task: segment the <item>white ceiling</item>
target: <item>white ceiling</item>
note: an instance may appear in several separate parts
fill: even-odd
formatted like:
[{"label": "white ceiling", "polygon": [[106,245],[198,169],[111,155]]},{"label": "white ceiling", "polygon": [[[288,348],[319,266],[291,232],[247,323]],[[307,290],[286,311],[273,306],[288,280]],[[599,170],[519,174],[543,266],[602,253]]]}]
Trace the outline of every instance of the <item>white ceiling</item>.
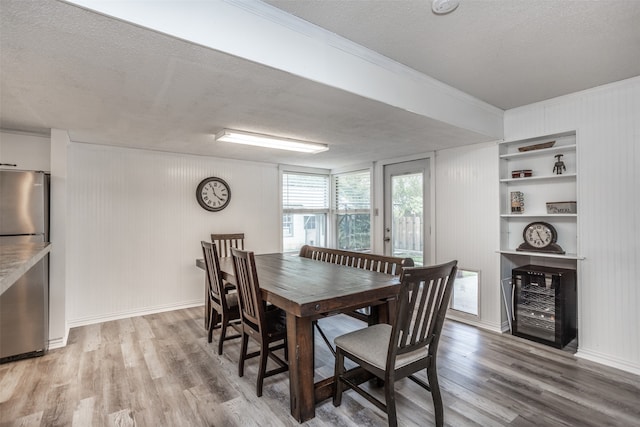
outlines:
[{"label": "white ceiling", "polygon": [[[55,0],[0,0],[0,128],[38,132],[50,128],[67,129],[73,141],[124,146],[221,157],[332,168],[379,159],[400,157],[455,146],[493,140],[495,136],[450,123],[270,67]],[[432,15],[428,0],[308,1],[270,0],[266,2],[458,89],[503,110],[640,75],[640,1],[464,0],[456,12],[443,16]],[[225,127],[264,132],[331,144],[328,152],[313,155],[291,154],[212,143],[211,133]],[[273,9],[271,19],[282,12]],[[194,1],[182,1],[183,8]]]},{"label": "white ceiling", "polygon": [[640,75],[640,0],[463,0],[454,12],[444,16],[436,16],[431,12],[429,0],[318,1],[264,0],[270,4],[386,56],[504,110],[520,106]]}]

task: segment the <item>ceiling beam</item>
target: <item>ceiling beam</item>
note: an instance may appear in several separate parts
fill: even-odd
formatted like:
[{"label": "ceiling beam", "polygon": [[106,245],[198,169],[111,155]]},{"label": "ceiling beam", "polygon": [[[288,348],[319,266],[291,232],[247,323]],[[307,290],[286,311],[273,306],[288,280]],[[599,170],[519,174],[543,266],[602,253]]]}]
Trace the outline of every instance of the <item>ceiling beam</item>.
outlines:
[{"label": "ceiling beam", "polygon": [[219,0],[210,2],[196,1],[191,2],[166,0],[161,2],[136,1],[72,0],[67,2],[95,12],[274,68],[404,110],[497,139],[503,136],[503,111],[456,89],[332,33],[260,1]]}]

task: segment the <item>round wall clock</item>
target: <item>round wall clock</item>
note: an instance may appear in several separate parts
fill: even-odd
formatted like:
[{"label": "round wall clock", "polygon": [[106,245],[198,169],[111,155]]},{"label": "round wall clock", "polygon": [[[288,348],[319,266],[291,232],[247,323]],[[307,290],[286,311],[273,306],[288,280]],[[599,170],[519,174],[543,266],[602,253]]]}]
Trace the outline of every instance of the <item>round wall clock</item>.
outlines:
[{"label": "round wall clock", "polygon": [[557,239],[557,231],[551,224],[541,221],[537,221],[529,224],[523,229],[523,236],[524,242],[516,249],[519,251],[531,251],[555,253],[559,254],[563,254],[566,252],[556,243]]},{"label": "round wall clock", "polygon": [[201,207],[209,211],[219,211],[227,207],[231,198],[231,191],[229,185],[223,179],[216,177],[208,177],[201,181],[198,186],[196,192],[196,198]]}]

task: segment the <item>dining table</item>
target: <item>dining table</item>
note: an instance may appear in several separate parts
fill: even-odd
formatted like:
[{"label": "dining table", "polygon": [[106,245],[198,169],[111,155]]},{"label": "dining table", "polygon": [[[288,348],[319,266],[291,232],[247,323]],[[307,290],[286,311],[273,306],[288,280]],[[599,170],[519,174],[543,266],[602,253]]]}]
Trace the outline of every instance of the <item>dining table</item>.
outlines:
[{"label": "dining table", "polygon": [[[399,277],[372,271],[323,262],[290,254],[273,253],[255,255],[256,270],[263,300],[283,309],[286,313],[287,336],[289,361],[290,399],[290,414],[301,423],[315,417],[316,404],[332,397],[335,387],[333,377],[314,381],[314,340],[313,321],[325,317],[351,311],[355,309],[370,306],[377,311],[377,317],[380,322],[388,322],[392,318],[399,289]],[[234,283],[234,272],[232,258],[220,258],[220,266],[225,280]],[[205,268],[203,260],[198,258],[196,265],[201,268]]]}]

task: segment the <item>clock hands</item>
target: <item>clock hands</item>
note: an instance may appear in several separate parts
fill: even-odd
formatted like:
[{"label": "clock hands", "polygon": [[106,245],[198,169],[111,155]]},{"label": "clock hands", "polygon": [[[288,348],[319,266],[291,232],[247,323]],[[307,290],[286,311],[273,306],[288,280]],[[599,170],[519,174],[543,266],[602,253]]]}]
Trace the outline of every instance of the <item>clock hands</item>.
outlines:
[{"label": "clock hands", "polygon": [[215,191],[214,189],[213,193],[217,199],[218,198],[221,202],[222,201],[224,200],[220,197],[219,197]]},{"label": "clock hands", "polygon": [[215,197],[219,199],[218,200],[223,201],[225,200],[220,197],[220,195],[219,197],[215,191],[215,189],[212,185],[211,188],[211,189]]}]

